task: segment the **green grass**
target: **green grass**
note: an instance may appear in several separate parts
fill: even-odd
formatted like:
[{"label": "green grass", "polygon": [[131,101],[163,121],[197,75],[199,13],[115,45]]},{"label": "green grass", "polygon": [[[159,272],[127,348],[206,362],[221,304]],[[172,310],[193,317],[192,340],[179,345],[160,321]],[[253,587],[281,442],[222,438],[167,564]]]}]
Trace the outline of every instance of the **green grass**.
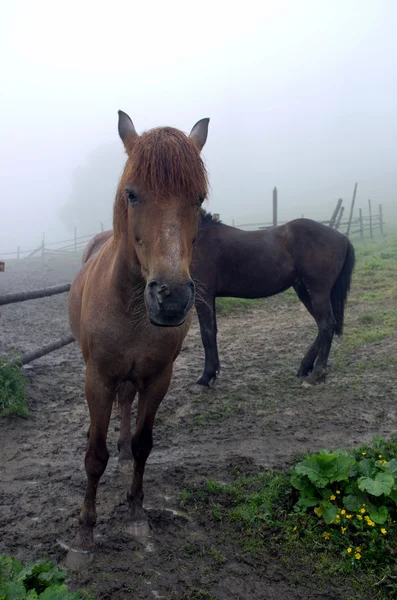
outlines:
[{"label": "green grass", "polygon": [[[308,599],[318,590],[336,590],[339,597],[351,600],[361,598],[384,600],[397,596],[397,567],[394,555],[397,544],[397,528],[395,524],[388,526],[386,553],[372,554],[370,559],[365,560],[365,550],[361,562],[347,553],[348,543],[354,543],[354,536],[349,540],[336,528],[330,538],[326,534],[330,527],[310,509],[307,513],[294,511],[299,492],[291,486],[290,471],[268,470],[253,474],[244,474],[244,468],[239,466],[230,471],[226,482],[209,479],[183,490],[180,501],[185,510],[195,514],[201,525],[211,531],[211,539],[216,531],[220,539],[215,550],[210,550],[219,569],[226,561],[228,555],[248,555],[258,562],[266,564],[275,556],[285,567],[285,571],[293,582],[297,581],[306,589]],[[358,448],[354,451],[361,456],[361,452],[380,454],[390,458],[397,455],[397,440],[386,442],[377,438],[372,444]],[[197,545],[189,544],[184,551],[198,559],[206,553]]]},{"label": "green grass", "polygon": [[256,307],[267,306],[273,306],[276,302],[278,307],[281,301],[282,304],[289,305],[299,302],[299,300],[293,288],[291,288],[280,294],[268,298],[258,299],[250,299],[226,297],[220,297],[216,298],[216,311],[218,315],[226,316],[235,313],[241,313],[246,312]]},{"label": "green grass", "polygon": [[[356,265],[346,309],[345,325],[342,343],[335,344],[332,351],[335,369],[339,374],[349,370],[351,378],[351,360],[353,357],[357,365],[354,369],[356,373],[373,372],[378,370],[382,371],[395,368],[395,357],[389,354],[387,350],[383,353],[381,343],[386,341],[396,334],[397,328],[397,237],[392,236],[385,238],[379,238],[373,241],[359,241],[354,243],[356,254]],[[361,382],[356,382],[356,390],[366,385],[365,377]],[[368,356],[372,350],[378,355],[373,358]]]},{"label": "green grass", "polygon": [[0,362],[0,417],[15,416],[26,417],[28,414],[27,389],[27,381],[25,376],[18,366],[13,365],[8,361],[4,360]]},{"label": "green grass", "polygon": [[241,298],[218,297],[216,300],[216,310],[217,314],[222,315],[228,315],[232,313],[241,312],[245,312],[259,305],[260,306],[263,301],[259,299],[253,299],[253,300]]}]

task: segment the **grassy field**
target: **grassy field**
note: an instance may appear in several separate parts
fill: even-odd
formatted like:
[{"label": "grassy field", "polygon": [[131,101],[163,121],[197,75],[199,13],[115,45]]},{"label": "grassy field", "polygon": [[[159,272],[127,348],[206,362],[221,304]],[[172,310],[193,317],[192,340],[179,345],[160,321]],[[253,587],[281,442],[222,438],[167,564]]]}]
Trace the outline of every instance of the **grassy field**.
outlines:
[{"label": "grassy field", "polygon": [[[234,552],[241,552],[259,565],[275,555],[297,582],[307,586],[307,598],[317,598],[322,591],[327,598],[331,584],[338,589],[338,598],[357,600],[365,598],[384,600],[397,597],[397,530],[395,521],[397,492],[392,503],[394,511],[386,528],[379,524],[371,532],[374,538],[359,538],[356,531],[348,539],[345,531],[335,533],[310,509],[301,513],[295,511],[299,495],[291,483],[291,471],[272,470],[257,472],[237,464],[227,481],[207,480],[198,486],[184,489],[181,495],[181,507],[194,513],[204,527],[218,531],[218,545],[210,547],[193,545],[185,550],[198,558],[211,555],[214,569],[219,568]],[[368,379],[375,371],[387,373],[397,369],[397,350],[394,341],[397,330],[397,236],[391,235],[377,240],[355,243],[356,265],[348,303],[349,317],[342,344],[335,344],[332,354],[333,368],[340,373],[340,387],[345,386],[344,375],[349,376],[351,389],[359,391],[365,388]],[[280,296],[264,300],[217,299],[218,314],[228,315],[247,310],[262,303],[300,303],[292,289]],[[371,445],[355,449],[355,455],[387,456],[388,461],[397,460],[397,443],[376,439]],[[182,598],[214,598],[206,590],[202,589]],[[373,349],[383,345],[391,351],[380,354]],[[364,539],[364,547],[358,546],[358,540]],[[355,361],[353,375],[351,365],[353,356]]]}]

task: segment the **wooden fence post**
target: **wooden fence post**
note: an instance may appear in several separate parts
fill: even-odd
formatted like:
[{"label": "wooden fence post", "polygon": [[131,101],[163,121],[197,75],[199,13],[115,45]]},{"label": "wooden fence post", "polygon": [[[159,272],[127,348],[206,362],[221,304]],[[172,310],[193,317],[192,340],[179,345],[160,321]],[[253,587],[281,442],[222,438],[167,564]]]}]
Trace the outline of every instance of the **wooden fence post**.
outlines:
[{"label": "wooden fence post", "polygon": [[42,242],[41,247],[41,252],[42,260],[44,263],[45,247],[45,233],[43,232]]},{"label": "wooden fence post", "polygon": [[104,226],[102,222],[100,224],[100,229],[102,233],[104,230]]},{"label": "wooden fence post", "polygon": [[76,253],[77,249],[77,229],[78,228],[74,227],[74,250]]},{"label": "wooden fence post", "polygon": [[277,214],[278,204],[278,200],[277,189],[276,186],[273,190],[273,226],[277,226],[278,218]]},{"label": "wooden fence post", "polygon": [[380,231],[382,235],[384,235],[383,224],[383,215],[382,204],[379,204],[379,221]]},{"label": "wooden fence post", "polygon": [[369,198],[368,202],[369,208],[369,219],[370,235],[371,239],[373,238],[372,221],[372,212],[371,205],[371,201]]},{"label": "wooden fence post", "polygon": [[335,229],[337,230],[339,229],[342,218],[344,211],[344,207],[342,206],[340,210],[339,215],[337,221],[335,225]]},{"label": "wooden fence post", "polygon": [[359,211],[359,215],[360,229],[360,236],[362,240],[364,237],[363,219],[362,214],[362,210],[360,207]]},{"label": "wooden fence post", "polygon": [[352,219],[355,201],[357,189],[357,183],[355,183],[355,185],[351,205],[349,218],[347,232],[346,231],[346,236],[349,237]]},{"label": "wooden fence post", "polygon": [[20,257],[20,246],[18,246],[17,249],[17,258],[19,261]]},{"label": "wooden fence post", "polygon": [[330,227],[333,228],[336,222],[338,214],[342,204],[342,198],[338,199],[335,209],[331,217],[329,224]]}]

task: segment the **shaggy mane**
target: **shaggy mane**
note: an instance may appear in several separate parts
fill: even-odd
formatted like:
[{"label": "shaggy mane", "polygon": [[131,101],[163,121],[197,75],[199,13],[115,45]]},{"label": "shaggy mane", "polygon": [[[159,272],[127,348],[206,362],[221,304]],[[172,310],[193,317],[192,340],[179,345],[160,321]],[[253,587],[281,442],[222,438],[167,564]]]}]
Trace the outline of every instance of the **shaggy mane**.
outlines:
[{"label": "shaggy mane", "polygon": [[220,220],[216,220],[215,216],[208,212],[203,208],[201,208],[200,211],[200,226],[217,225],[219,225],[223,222]]},{"label": "shaggy mane", "polygon": [[126,224],[127,202],[124,192],[126,181],[133,181],[139,189],[144,189],[153,200],[163,201],[172,196],[186,197],[187,199],[206,198],[208,191],[208,181],[206,169],[197,147],[193,140],[180,131],[170,127],[163,127],[150,130],[138,137],[133,146],[120,181],[114,205],[114,230],[116,238],[124,229]]}]

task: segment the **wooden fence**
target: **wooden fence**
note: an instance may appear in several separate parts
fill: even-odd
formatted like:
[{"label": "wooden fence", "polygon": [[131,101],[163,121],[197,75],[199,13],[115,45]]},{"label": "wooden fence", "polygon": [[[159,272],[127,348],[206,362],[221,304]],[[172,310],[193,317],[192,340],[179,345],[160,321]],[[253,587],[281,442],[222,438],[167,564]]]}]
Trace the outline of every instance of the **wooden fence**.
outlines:
[{"label": "wooden fence", "polygon": [[[68,283],[56,286],[52,286],[47,288],[38,289],[25,292],[11,293],[0,296],[0,305],[5,305],[13,303],[26,301],[67,292],[68,292],[72,284]],[[19,356],[12,359],[11,363],[15,365],[22,366],[71,343],[75,341],[75,340],[72,334],[67,334],[56,340],[34,350],[26,352]]]},{"label": "wooden fence", "polygon": [[[355,211],[357,188],[356,182],[349,208],[349,217],[345,217],[345,208],[343,200],[339,199],[330,218],[319,222],[330,226],[341,231],[349,237],[359,235],[362,239],[369,235],[371,239],[378,229],[383,236],[384,233],[384,223],[382,205],[378,205],[378,213],[373,213],[372,202],[368,199],[368,210],[367,214],[362,207]],[[43,260],[47,255],[64,255],[71,252],[82,251],[90,239],[94,237],[95,233],[81,236],[77,236],[77,228],[74,227],[74,237],[56,242],[46,242],[46,237],[43,233],[40,245],[31,250],[22,250],[19,245],[16,251],[0,253],[0,258],[8,257],[12,259],[30,258],[34,256],[41,256]],[[254,222],[240,223],[233,219],[230,224],[239,228],[247,230],[254,229],[264,229],[286,223],[278,220],[278,190],[274,188],[272,194],[272,222]],[[0,271],[4,269],[4,262],[0,262]],[[104,230],[103,223],[100,223],[100,231]],[[220,220],[220,214],[214,215]]]},{"label": "wooden fence", "polygon": [[[74,231],[74,237],[54,242],[47,242],[45,233],[42,234],[42,239],[40,245],[30,250],[23,250],[19,245],[16,251],[0,253],[1,258],[8,257],[12,259],[30,258],[34,256],[40,256],[44,259],[45,255],[60,255],[72,252],[77,252],[83,250],[87,244],[98,232],[81,236],[77,236],[77,229],[75,226]],[[103,222],[100,225],[100,231],[104,231]]]},{"label": "wooden fence", "polygon": [[[372,209],[372,202],[368,199],[368,214],[363,214],[363,208],[358,208],[358,214],[354,212],[358,185],[357,182],[354,187],[353,195],[350,203],[349,218],[344,218],[345,209],[342,198],[338,200],[335,208],[330,218],[319,222],[341,231],[349,237],[359,235],[363,239],[368,233],[371,239],[375,233],[378,229],[383,236],[384,233],[384,224],[382,204],[378,204],[378,213],[373,214]],[[275,226],[284,224],[288,221],[278,221],[278,190],[274,187],[272,195],[272,222],[255,222],[239,223],[233,218],[231,224],[242,229],[266,229]],[[217,215],[219,219],[221,215]]]}]

